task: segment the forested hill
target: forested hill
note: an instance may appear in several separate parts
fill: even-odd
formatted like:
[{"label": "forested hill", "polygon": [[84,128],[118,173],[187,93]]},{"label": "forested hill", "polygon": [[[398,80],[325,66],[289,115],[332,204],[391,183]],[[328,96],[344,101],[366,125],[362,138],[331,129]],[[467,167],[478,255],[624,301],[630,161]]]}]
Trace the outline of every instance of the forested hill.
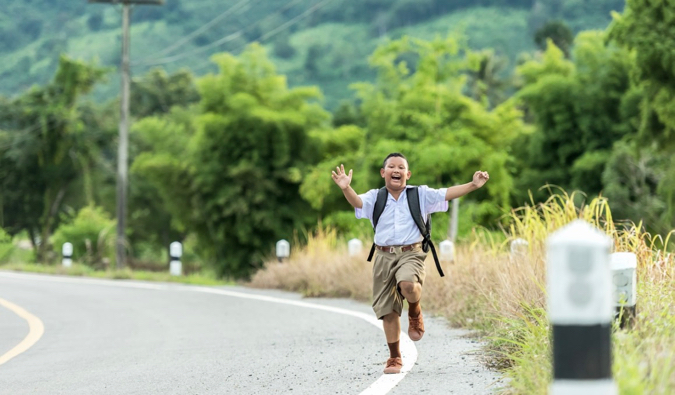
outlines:
[{"label": "forested hill", "polygon": [[[229,51],[237,53],[250,41],[263,41],[280,72],[286,74],[291,85],[319,85],[326,96],[326,105],[333,108],[340,99],[351,96],[348,86],[350,82],[372,80],[374,74],[366,60],[378,43],[385,39],[408,35],[425,39],[459,29],[467,35],[470,46],[477,49],[492,48],[513,66],[519,54],[536,48],[533,38],[536,31],[548,21],[561,19],[575,32],[587,29],[604,29],[611,20],[610,10],[622,11],[624,0],[269,0],[166,0],[162,6],[141,5],[133,8],[131,50],[134,76],[142,75],[152,67],[163,67],[169,72],[188,67],[196,76],[215,70],[208,59],[214,52]],[[85,0],[5,0],[0,20],[0,94],[13,96],[36,84],[46,84],[56,69],[60,54],[87,60],[98,58],[103,65],[118,65],[120,60],[121,5],[90,4]],[[107,84],[95,92],[99,99],[113,98],[119,90],[114,74]]]}]

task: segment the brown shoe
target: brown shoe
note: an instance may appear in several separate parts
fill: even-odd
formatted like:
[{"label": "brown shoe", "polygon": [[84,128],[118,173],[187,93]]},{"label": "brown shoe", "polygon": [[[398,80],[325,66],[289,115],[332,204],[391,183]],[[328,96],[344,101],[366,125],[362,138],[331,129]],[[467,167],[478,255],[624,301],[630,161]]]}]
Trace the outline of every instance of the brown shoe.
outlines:
[{"label": "brown shoe", "polygon": [[422,313],[421,311],[417,317],[413,317],[409,316],[409,323],[408,334],[410,339],[414,341],[419,341],[423,336],[425,331],[424,329],[424,325]]},{"label": "brown shoe", "polygon": [[389,358],[386,363],[386,365],[384,371],[385,374],[397,374],[401,372],[402,365],[402,359],[401,357],[397,357],[395,358]]}]

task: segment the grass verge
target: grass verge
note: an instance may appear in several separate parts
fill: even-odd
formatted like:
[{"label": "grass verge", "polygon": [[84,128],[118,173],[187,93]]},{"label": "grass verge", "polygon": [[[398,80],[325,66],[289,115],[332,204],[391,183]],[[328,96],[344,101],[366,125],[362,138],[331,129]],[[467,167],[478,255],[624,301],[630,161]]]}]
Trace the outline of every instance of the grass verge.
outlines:
[{"label": "grass verge", "polygon": [[96,270],[84,265],[75,263],[70,268],[54,265],[46,265],[30,263],[9,263],[0,266],[2,270],[58,275],[77,276],[108,279],[118,279],[148,281],[180,283],[195,285],[211,286],[224,285],[235,285],[234,281],[219,279],[213,274],[206,272],[184,276],[173,276],[167,272],[136,271],[128,269],[114,270]]}]

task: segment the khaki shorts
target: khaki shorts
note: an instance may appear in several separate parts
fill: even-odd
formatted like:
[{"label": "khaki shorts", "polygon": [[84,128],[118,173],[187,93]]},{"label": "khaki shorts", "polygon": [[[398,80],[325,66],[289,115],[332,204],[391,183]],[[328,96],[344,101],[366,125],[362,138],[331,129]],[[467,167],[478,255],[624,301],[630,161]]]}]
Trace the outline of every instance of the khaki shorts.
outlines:
[{"label": "khaki shorts", "polygon": [[396,312],[400,317],[402,310],[404,297],[401,293],[398,284],[402,281],[406,281],[423,285],[425,277],[425,261],[427,253],[423,252],[422,247],[417,247],[411,250],[401,253],[392,253],[376,250],[376,254],[373,266],[373,309],[378,319],[382,319],[386,315],[392,312]]}]

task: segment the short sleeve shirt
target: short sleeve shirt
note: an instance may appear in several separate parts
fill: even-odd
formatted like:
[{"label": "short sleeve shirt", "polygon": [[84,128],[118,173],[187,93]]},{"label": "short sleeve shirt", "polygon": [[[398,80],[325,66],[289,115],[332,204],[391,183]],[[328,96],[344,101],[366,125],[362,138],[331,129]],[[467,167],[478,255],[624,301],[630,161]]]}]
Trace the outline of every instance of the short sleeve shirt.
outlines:
[{"label": "short sleeve shirt", "polygon": [[[392,195],[388,192],[387,203],[375,229],[375,244],[382,246],[390,246],[407,245],[420,242],[423,238],[412,217],[408,204],[406,193],[401,193],[398,200],[394,199]],[[435,212],[447,211],[448,203],[445,197],[447,188],[435,189],[423,185],[418,187],[421,213],[424,217]],[[361,209],[355,208],[355,215],[357,219],[368,218],[373,225],[373,216],[374,206],[377,199],[378,189],[373,189],[360,195],[363,205]],[[411,189],[414,186],[406,186]]]}]

